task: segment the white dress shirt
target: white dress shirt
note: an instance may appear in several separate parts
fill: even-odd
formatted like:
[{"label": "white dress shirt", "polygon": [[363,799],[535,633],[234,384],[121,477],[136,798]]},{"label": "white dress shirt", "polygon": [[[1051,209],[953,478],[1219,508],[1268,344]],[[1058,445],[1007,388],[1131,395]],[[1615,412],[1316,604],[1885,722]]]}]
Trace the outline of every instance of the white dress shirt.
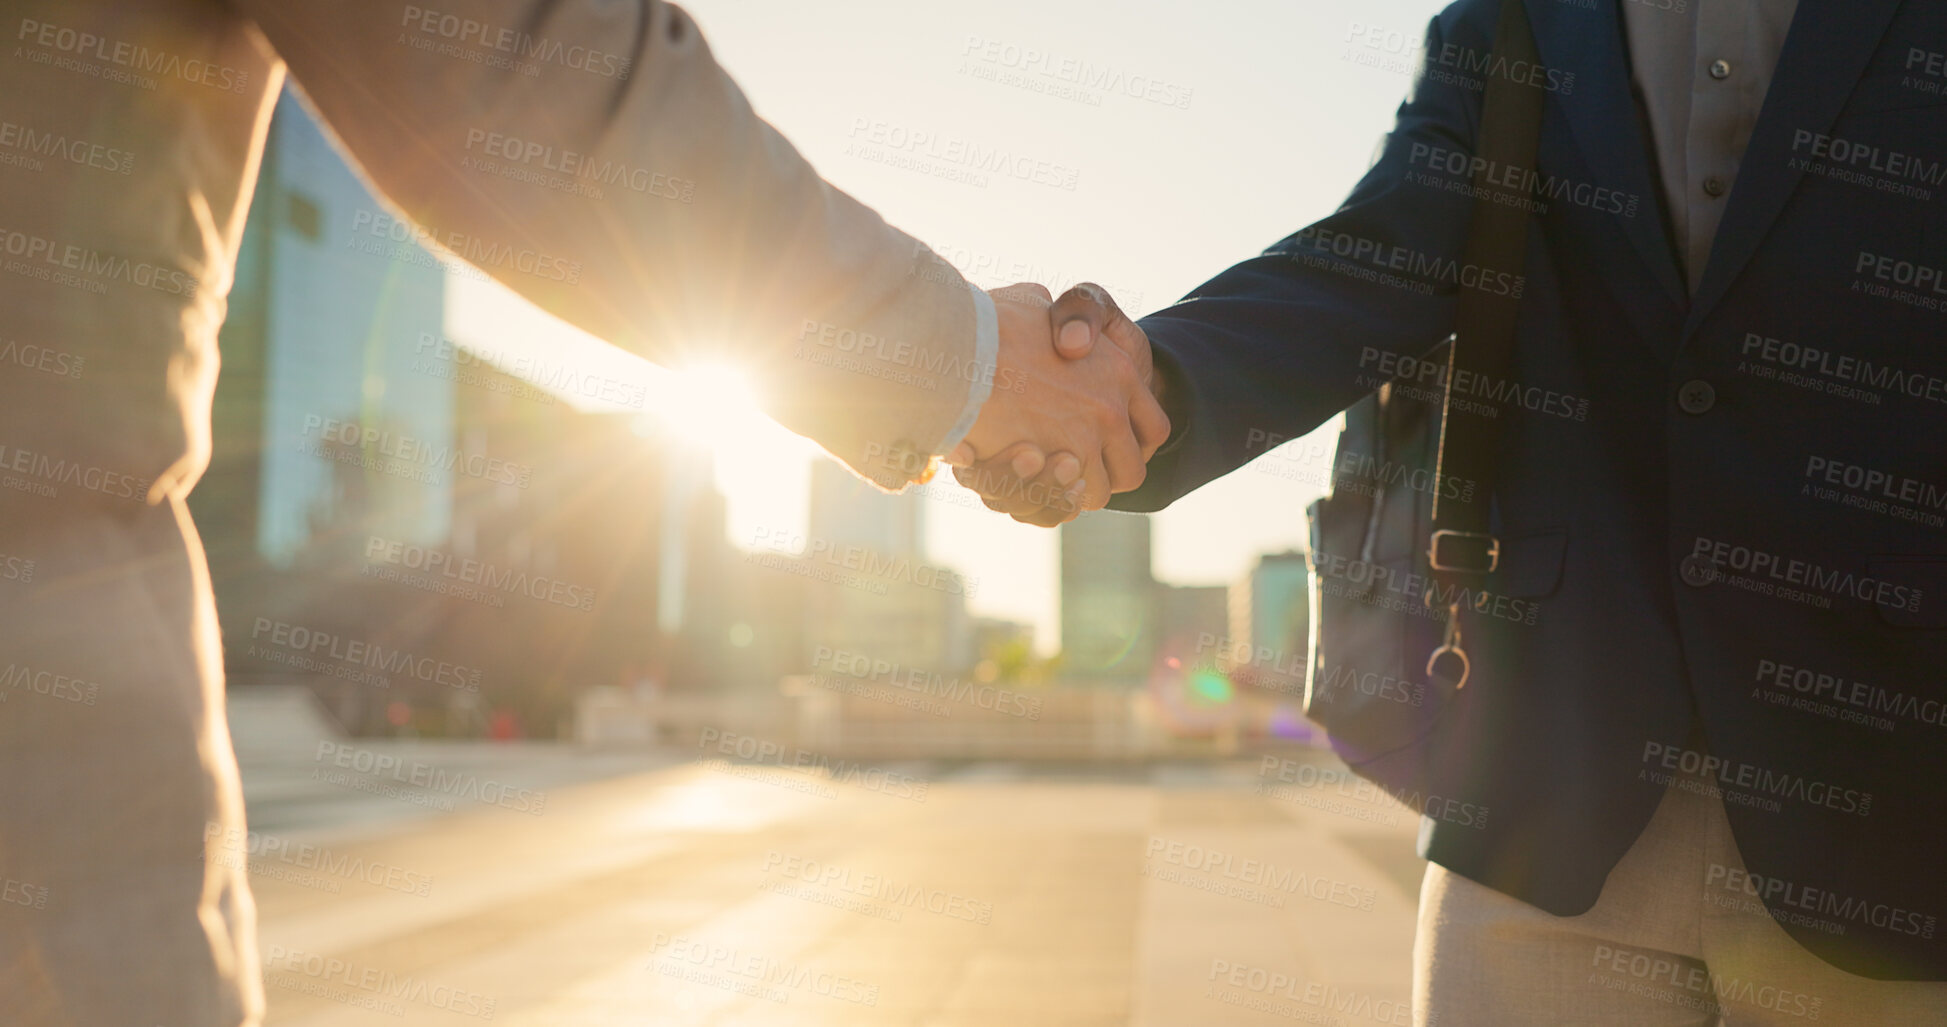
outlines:
[{"label": "white dress shirt", "polygon": [[1761,109],[1798,0],[1615,0],[1622,4],[1633,82],[1647,112],[1656,165],[1677,255],[1693,293],[1701,280],[1740,162]]}]

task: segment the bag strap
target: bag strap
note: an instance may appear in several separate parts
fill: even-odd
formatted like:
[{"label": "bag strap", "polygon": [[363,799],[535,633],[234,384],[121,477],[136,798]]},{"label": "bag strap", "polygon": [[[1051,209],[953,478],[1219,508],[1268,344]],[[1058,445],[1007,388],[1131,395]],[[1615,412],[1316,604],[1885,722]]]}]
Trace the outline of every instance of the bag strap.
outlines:
[{"label": "bag strap", "polygon": [[[1427,554],[1433,577],[1454,597],[1477,587],[1498,565],[1501,541],[1490,532],[1491,493],[1504,411],[1482,400],[1456,399],[1457,381],[1498,386],[1510,368],[1523,279],[1538,142],[1546,92],[1525,73],[1540,63],[1523,0],[1501,0],[1495,39],[1487,73],[1473,179],[1474,201],[1463,257],[1454,333],[1448,348],[1435,467],[1432,522]],[[1456,688],[1465,684],[1469,666],[1459,635],[1459,601],[1449,603],[1445,642],[1427,662],[1428,679],[1451,680]],[[1445,489],[1448,481],[1474,484],[1473,489]]]}]

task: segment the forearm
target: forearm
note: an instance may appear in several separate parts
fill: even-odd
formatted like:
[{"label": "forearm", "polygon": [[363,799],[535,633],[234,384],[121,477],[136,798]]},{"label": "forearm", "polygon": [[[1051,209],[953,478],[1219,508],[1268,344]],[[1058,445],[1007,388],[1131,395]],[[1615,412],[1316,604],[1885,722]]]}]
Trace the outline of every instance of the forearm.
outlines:
[{"label": "forearm", "polygon": [[606,340],[673,367],[706,360],[734,362],[755,379],[768,412],[885,485],[907,477],[897,462],[943,450],[989,371],[976,358],[976,302],[958,272],[819,176],[777,132],[756,116],[683,11],[665,4],[484,0],[467,5],[464,20],[419,6],[374,0],[243,0],[248,11],[379,190],[427,233],[423,239],[477,265],[543,308]]},{"label": "forearm", "polygon": [[[1120,510],[1154,510],[1319,425],[1400,373],[1403,358],[1423,357],[1451,332],[1454,299],[1464,280],[1480,283],[1459,264],[1472,206],[1467,195],[1414,180],[1416,162],[1433,149],[1471,153],[1479,97],[1467,89],[1421,81],[1403,106],[1379,158],[1338,211],[1210,280],[1179,303],[1139,321],[1155,352],[1159,379],[1164,382],[1173,437],[1151,462],[1144,486],[1111,501]],[[1449,31],[1460,33],[1466,45],[1481,45],[1484,27],[1435,22],[1428,32],[1427,53],[1439,53]]]}]

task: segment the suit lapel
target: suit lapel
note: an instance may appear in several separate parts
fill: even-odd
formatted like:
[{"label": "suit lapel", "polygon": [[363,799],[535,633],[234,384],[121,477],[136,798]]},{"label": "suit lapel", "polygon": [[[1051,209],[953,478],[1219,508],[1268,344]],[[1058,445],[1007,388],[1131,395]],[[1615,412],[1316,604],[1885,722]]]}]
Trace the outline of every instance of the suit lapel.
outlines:
[{"label": "suit lapel", "polygon": [[1803,175],[1791,166],[1791,139],[1797,129],[1823,133],[1832,125],[1878,45],[1900,0],[1800,0],[1759,118],[1747,148],[1681,338],[1686,344],[1749,260]]},{"label": "suit lapel", "polygon": [[[1527,6],[1539,53],[1546,66],[1575,72],[1573,91],[1560,96],[1556,106],[1568,121],[1586,166],[1600,175],[1604,185],[1651,200],[1660,195],[1646,148],[1647,133],[1639,118],[1631,87],[1618,2],[1600,3],[1594,11],[1557,0],[1528,0]],[[1679,312],[1686,299],[1686,290],[1655,207],[1615,220],[1648,273]],[[1638,325],[1648,331],[1651,321]]]}]

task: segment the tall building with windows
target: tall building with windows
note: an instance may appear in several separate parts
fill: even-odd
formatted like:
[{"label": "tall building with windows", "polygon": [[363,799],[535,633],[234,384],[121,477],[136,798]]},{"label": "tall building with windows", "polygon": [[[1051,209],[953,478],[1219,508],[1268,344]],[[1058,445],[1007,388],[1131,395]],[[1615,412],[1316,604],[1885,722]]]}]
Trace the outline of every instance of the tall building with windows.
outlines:
[{"label": "tall building with windows", "polygon": [[708,459],[630,415],[590,415],[471,356],[447,336],[447,271],[365,188],[289,92],[278,101],[220,344],[223,364],[213,407],[213,462],[189,502],[209,552],[231,680],[303,682],[353,731],[486,731],[490,723],[528,734],[551,734],[578,692],[592,686],[680,679],[703,687],[720,685],[733,666],[723,658],[737,638],[722,582],[727,546]]},{"label": "tall building with windows", "polygon": [[253,254],[266,349],[263,370],[263,455],[256,543],[272,564],[288,565],[302,549],[318,544],[320,526],[356,519],[376,534],[424,543],[444,538],[450,523],[453,477],[439,471],[455,444],[453,385],[445,379],[413,371],[413,339],[440,333],[445,309],[445,271],[431,253],[411,242],[344,163],[321,129],[288,92],[280,100],[256,203],[259,250]]},{"label": "tall building with windows", "polygon": [[[966,604],[978,581],[926,562],[923,541],[923,501],[914,495],[887,495],[872,488],[832,461],[820,460],[812,468],[808,531],[791,566],[804,572],[806,642],[814,656],[821,647],[856,653],[905,668],[937,672],[958,672],[974,663],[973,628]],[[760,566],[774,576],[786,565],[768,554]]]},{"label": "tall building with windows", "polygon": [[411,350],[400,343],[422,332],[439,333],[444,314],[445,274],[431,254],[409,242],[389,243],[383,255],[365,252],[363,243],[382,211],[292,93],[278,99],[219,344],[223,362],[213,413],[213,464],[190,501],[218,569],[248,574],[257,564],[287,568],[308,547],[339,542],[322,537],[326,525],[353,520],[388,534],[425,543],[444,536],[450,517],[451,486],[424,472],[425,456],[453,445],[453,400],[450,382],[410,372]]}]

